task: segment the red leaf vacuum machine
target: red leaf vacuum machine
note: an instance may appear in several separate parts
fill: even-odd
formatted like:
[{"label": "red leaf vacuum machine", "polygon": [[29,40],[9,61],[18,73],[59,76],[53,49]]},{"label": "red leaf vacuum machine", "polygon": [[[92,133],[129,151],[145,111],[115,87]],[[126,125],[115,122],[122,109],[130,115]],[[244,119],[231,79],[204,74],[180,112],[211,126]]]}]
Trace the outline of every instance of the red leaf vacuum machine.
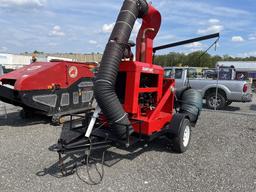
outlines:
[{"label": "red leaf vacuum machine", "polygon": [[[83,116],[79,115],[80,119],[76,120],[72,120],[76,115],[71,115],[71,120],[70,122],[64,124],[58,143],[50,149],[59,152],[60,164],[63,165],[64,160],[62,156],[79,152],[89,151],[86,157],[90,156],[90,151],[105,148],[111,146],[126,148],[133,146],[137,143],[141,143],[149,142],[161,136],[166,136],[173,141],[173,150],[179,153],[185,152],[189,146],[191,133],[191,127],[196,125],[202,106],[202,97],[200,93],[188,87],[182,90],[175,90],[175,79],[164,78],[164,69],[160,66],[153,64],[153,56],[155,51],[166,48],[208,39],[216,36],[216,34],[195,39],[153,48],[153,42],[160,29],[161,21],[161,15],[152,5],[144,0],[125,0],[119,14],[113,30],[106,46],[97,76],[93,80],[93,84],[94,97],[97,103],[95,110],[89,111]],[[137,36],[136,47],[136,55],[134,56],[132,52],[132,48],[135,44],[129,40],[135,22],[138,18],[142,18],[142,25]]]},{"label": "red leaf vacuum machine", "polygon": [[[96,77],[90,70],[89,63],[62,62],[64,61],[45,63],[37,62],[18,70],[0,77],[0,99],[6,102],[23,107],[26,111],[33,111],[57,118],[65,114],[70,114],[71,120],[63,125],[62,131],[58,143],[50,149],[58,152],[61,165],[63,161],[62,155],[99,149],[104,149],[110,146],[114,146],[128,148],[137,143],[149,142],[161,136],[165,136],[172,140],[174,151],[181,153],[186,151],[190,143],[191,127],[195,126],[202,108],[202,95],[189,87],[181,90],[175,90],[175,79],[164,78],[164,69],[160,66],[153,64],[154,52],[158,50],[217,37],[217,34],[207,36],[153,48],[153,42],[160,29],[161,21],[161,15],[152,5],[145,0],[124,0],[123,4],[113,30],[106,46],[100,66]],[[142,18],[142,25],[137,36],[136,44],[129,40],[135,23],[138,18]],[[132,46],[136,46],[136,55],[132,53]],[[85,112],[77,115],[81,111]],[[86,156],[90,156],[90,151]]]}]

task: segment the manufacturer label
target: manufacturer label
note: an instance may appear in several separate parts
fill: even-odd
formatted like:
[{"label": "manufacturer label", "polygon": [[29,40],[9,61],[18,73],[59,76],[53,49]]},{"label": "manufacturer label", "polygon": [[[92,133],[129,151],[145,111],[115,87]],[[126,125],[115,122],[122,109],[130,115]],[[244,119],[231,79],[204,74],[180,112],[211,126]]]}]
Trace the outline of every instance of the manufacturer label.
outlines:
[{"label": "manufacturer label", "polygon": [[70,67],[68,72],[70,77],[72,78],[76,78],[78,75],[78,71],[77,67],[73,66]]},{"label": "manufacturer label", "polygon": [[143,67],[142,70],[143,72],[147,72],[152,73],[154,72],[154,69],[153,68]]},{"label": "manufacturer label", "polygon": [[78,86],[80,88],[88,87],[92,87],[93,85],[93,83],[91,82],[84,82],[86,81],[79,83]]}]

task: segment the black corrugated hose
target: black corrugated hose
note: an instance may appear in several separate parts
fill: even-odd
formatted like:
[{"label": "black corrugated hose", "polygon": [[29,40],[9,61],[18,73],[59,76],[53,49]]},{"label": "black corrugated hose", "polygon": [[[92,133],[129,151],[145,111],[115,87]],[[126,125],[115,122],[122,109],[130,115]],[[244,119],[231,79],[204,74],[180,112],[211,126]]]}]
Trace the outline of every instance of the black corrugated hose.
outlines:
[{"label": "black corrugated hose", "polygon": [[188,115],[191,122],[196,122],[200,113],[202,109],[202,105],[203,101],[201,93],[194,89],[187,89],[182,93],[181,100],[181,106],[180,111],[183,113],[189,114]]},{"label": "black corrugated hose", "polygon": [[103,113],[111,124],[112,124],[113,132],[117,136],[122,139],[124,139],[126,135],[126,127],[130,124],[129,130],[131,134],[133,130],[127,115],[122,106],[119,100],[115,91],[115,86],[120,63],[122,58],[125,46],[127,45],[134,25],[137,18],[141,18],[148,13],[148,5],[146,0],[125,0],[122,7],[113,30],[105,49],[99,70],[94,83],[94,90],[96,99]]}]

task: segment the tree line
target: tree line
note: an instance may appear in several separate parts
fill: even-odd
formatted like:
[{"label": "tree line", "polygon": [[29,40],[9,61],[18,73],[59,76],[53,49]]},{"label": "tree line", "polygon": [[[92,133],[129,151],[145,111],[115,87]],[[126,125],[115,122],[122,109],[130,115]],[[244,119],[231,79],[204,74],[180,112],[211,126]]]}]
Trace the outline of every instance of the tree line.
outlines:
[{"label": "tree line", "polygon": [[217,62],[222,61],[256,61],[256,57],[248,57],[244,58],[236,57],[232,57],[228,55],[221,56],[215,55],[210,55],[209,53],[205,53],[202,51],[198,51],[189,54],[170,52],[169,54],[161,55],[155,55],[154,59],[154,63],[163,66],[182,66],[199,67],[203,67],[214,68]]}]

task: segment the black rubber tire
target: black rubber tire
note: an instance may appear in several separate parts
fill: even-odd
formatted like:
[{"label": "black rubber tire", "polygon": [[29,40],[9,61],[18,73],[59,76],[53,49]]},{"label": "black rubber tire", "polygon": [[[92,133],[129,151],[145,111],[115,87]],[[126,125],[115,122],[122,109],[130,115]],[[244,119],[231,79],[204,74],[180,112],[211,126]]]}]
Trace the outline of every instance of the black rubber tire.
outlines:
[{"label": "black rubber tire", "polygon": [[33,117],[32,112],[29,111],[25,109],[23,109],[19,112],[21,113],[19,114],[22,119],[28,119],[32,117]]},{"label": "black rubber tire", "polygon": [[[181,123],[180,126],[179,130],[177,135],[173,137],[173,143],[172,150],[178,153],[184,153],[189,148],[191,137],[191,125],[190,121],[186,118],[184,118]],[[185,146],[183,141],[184,137],[185,130],[188,125],[189,129],[189,140],[186,146]]]},{"label": "black rubber tire", "polygon": [[[212,99],[216,97],[216,93],[214,92],[212,92],[207,95],[206,96],[206,104],[207,108],[211,109],[215,109],[213,102],[212,104]],[[223,109],[226,105],[226,100],[225,96],[222,95],[224,94],[219,93],[217,94],[218,102],[219,103],[216,108],[218,110]]]},{"label": "black rubber tire", "polygon": [[226,104],[226,106],[228,106],[232,104],[232,101],[227,101]]}]

